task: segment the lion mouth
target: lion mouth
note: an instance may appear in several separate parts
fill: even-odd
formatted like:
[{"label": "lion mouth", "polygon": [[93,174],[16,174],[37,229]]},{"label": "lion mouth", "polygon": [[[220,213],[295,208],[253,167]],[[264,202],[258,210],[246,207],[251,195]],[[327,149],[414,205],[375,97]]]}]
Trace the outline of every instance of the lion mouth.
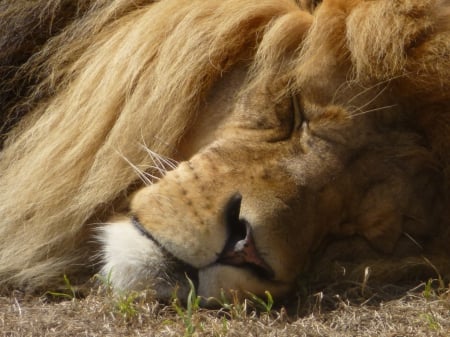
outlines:
[{"label": "lion mouth", "polygon": [[172,269],[178,269],[173,272],[177,273],[181,272],[192,281],[196,288],[198,288],[199,270],[188,263],[178,258],[174,255],[168,250],[157,240],[146,230],[137,217],[133,216],[131,218],[131,222],[133,226],[138,232],[151,241],[156,245],[161,252],[167,259],[167,261],[171,261]]},{"label": "lion mouth", "polygon": [[[254,274],[259,278],[270,280],[274,279],[275,275],[273,270],[260,255],[256,246],[252,229],[248,221],[240,217],[240,212],[242,197],[240,193],[235,193],[226,204],[224,212],[224,218],[228,233],[228,238],[221,253],[218,254],[218,259],[212,264],[219,264],[231,266],[248,270]],[[131,220],[132,225],[144,236],[153,242],[169,260],[173,261],[174,265],[181,270],[197,285],[198,283],[198,276],[199,270],[188,263],[175,256],[168,250],[146,230],[137,217],[133,216]]]}]

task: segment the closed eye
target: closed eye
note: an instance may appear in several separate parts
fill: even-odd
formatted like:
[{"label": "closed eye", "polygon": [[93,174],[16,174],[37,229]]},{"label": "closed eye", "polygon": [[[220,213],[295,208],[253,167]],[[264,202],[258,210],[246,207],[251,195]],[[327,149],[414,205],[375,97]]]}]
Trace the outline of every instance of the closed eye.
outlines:
[{"label": "closed eye", "polygon": [[299,99],[298,95],[292,93],[291,98],[291,102],[294,118],[294,126],[293,130],[295,131],[299,129],[305,121],[304,117],[303,112],[300,106]]},{"label": "closed eye", "polygon": [[323,0],[297,0],[297,1],[302,9],[310,11],[312,14],[316,8],[322,1]]}]

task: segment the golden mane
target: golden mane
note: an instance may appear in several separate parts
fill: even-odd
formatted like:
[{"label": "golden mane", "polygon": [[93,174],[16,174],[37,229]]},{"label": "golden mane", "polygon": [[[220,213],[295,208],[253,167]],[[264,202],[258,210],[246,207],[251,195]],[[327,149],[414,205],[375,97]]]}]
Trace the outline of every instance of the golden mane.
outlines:
[{"label": "golden mane", "polygon": [[16,284],[29,283],[33,286],[44,284],[70,270],[90,255],[84,242],[95,226],[90,225],[101,221],[125,200],[137,177],[127,160],[143,170],[150,170],[154,164],[142,144],[161,155],[177,159],[176,147],[196,117],[196,111],[213,83],[230,67],[241,62],[248,62],[261,34],[273,20],[298,8],[292,1],[261,0],[256,7],[253,1],[200,1],[130,2],[117,0],[101,6],[94,4],[84,17],[76,21],[43,47],[24,67],[25,72],[43,77],[30,99],[33,108],[8,137],[1,155],[0,216],[3,222],[0,228],[0,280]]},{"label": "golden mane", "polygon": [[[365,7],[378,6],[373,12],[381,16],[389,14],[395,4],[368,2],[347,19],[357,21],[358,35],[350,30],[345,34],[330,23],[322,23],[320,14],[302,44],[305,32],[312,19],[291,0],[250,0],[128,1],[120,0],[79,2],[79,15],[66,15],[62,0],[39,2],[33,9],[42,22],[53,21],[60,23],[51,39],[30,51],[31,56],[9,80],[15,86],[30,79],[36,82],[32,90],[24,89],[27,97],[9,106],[8,116],[26,115],[8,134],[0,158],[0,283],[36,287],[44,285],[66,273],[77,273],[86,269],[86,259],[95,264],[96,244],[93,240],[98,223],[106,221],[114,212],[123,210],[127,199],[140,182],[131,164],[143,171],[151,171],[155,164],[145,147],[164,157],[183,160],[177,149],[198,118],[197,113],[214,84],[230,69],[237,65],[249,66],[251,80],[257,83],[274,77],[281,67],[299,75],[288,91],[301,87],[328,95],[335,95],[339,83],[358,81],[360,86],[374,82],[393,81],[396,95],[405,101],[421,95],[417,102],[424,106],[421,114],[412,116],[427,135],[446,172],[448,185],[450,173],[450,121],[448,105],[450,98],[450,74],[448,4],[442,13],[430,13],[429,27],[417,27],[416,32],[429,32],[429,36],[416,36],[410,29],[399,41],[386,40],[385,35],[401,36],[401,23],[386,27],[371,26],[375,19],[364,23]],[[2,14],[11,20],[22,20],[31,10],[18,10],[19,4]],[[323,61],[324,67],[308,67],[326,54],[323,49],[334,50],[335,62]],[[437,42],[447,45],[440,50],[428,50],[419,43],[430,36]],[[307,88],[311,78],[324,78],[323,88]],[[404,45],[419,45],[406,55]],[[423,10],[428,10],[433,1],[424,1]],[[338,12],[347,15],[343,5]],[[339,6],[342,1],[329,1]],[[297,56],[284,58],[288,54]]]}]

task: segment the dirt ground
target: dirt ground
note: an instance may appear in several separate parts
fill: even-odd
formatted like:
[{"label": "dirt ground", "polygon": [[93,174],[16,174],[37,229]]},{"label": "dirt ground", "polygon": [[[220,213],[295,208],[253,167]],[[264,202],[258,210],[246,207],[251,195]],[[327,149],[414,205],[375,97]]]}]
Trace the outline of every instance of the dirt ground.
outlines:
[{"label": "dirt ground", "polygon": [[175,303],[161,304],[144,294],[130,294],[116,297],[104,290],[92,288],[87,296],[73,298],[74,293],[69,292],[65,295],[58,294],[42,296],[31,296],[16,292],[0,298],[0,337],[7,336],[161,336],[341,336],[429,337],[433,336],[446,337],[450,336],[450,293],[448,288],[442,289],[429,283],[419,285],[406,291],[387,287],[383,289],[363,289],[353,288],[353,292],[338,292],[328,289],[286,303],[282,306],[272,308],[270,301],[266,300],[261,304],[251,302],[237,303],[223,303],[220,309],[200,309],[194,298],[188,306],[182,306]]}]

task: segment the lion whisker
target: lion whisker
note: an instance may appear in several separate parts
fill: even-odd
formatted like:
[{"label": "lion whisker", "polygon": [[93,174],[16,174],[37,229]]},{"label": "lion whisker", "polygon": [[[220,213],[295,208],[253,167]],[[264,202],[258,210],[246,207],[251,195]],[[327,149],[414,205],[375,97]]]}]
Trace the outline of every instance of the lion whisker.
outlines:
[{"label": "lion whisker", "polygon": [[[366,106],[383,93],[387,88],[389,83],[396,79],[406,76],[402,74],[402,75],[395,76],[387,79],[383,81],[380,81],[371,86],[364,88],[358,93],[348,100],[347,103],[348,104],[355,100],[355,99],[380,86],[385,85],[383,88],[372,100],[365,104],[365,106]],[[350,85],[351,81],[347,81],[340,85],[336,91],[337,92],[346,84]],[[335,94],[333,98],[333,102],[337,94],[335,92]]]},{"label": "lion whisker", "polygon": [[[345,87],[350,87],[352,82],[354,82],[354,80],[347,80],[349,81],[345,81],[336,88],[336,90],[335,90],[330,103],[334,105],[338,96],[339,92]],[[354,99],[352,98],[349,102],[350,102]],[[360,92],[358,95],[361,94]]]},{"label": "lion whisker", "polygon": [[137,165],[132,164],[129,160],[125,159],[127,162],[138,175],[139,177],[146,186],[150,185],[153,183],[151,179],[148,179],[151,177],[148,177],[145,171],[143,171],[136,166]]},{"label": "lion whisker", "polygon": [[155,169],[156,168],[163,174],[165,174],[168,170],[169,169],[174,169],[178,166],[178,162],[170,158],[165,157],[153,151],[148,147],[144,144],[143,147],[144,149],[150,157],[155,165]]},{"label": "lion whisker", "polygon": [[[174,169],[178,166],[178,162],[172,159],[159,154],[152,150],[150,148],[147,144],[141,130],[142,147],[151,158],[156,167],[153,168],[158,169],[158,170],[163,176],[167,171],[166,166],[170,169]],[[162,172],[161,169],[165,169]],[[165,141],[164,144],[166,144]]]},{"label": "lion whisker", "polygon": [[[387,88],[387,86],[384,86],[378,93],[363,105],[361,106],[355,106],[353,110],[354,111],[361,111],[372,103],[384,93]],[[367,92],[374,88],[369,88],[365,90],[364,90],[358,94],[348,101],[347,103],[349,103],[355,99],[357,97]]]},{"label": "lion whisker", "polygon": [[[397,104],[392,104],[394,105],[389,105],[375,108],[358,112],[356,113],[352,112],[348,118],[351,118],[356,117],[369,113],[373,112],[387,109],[392,108],[397,106]],[[361,110],[359,109],[355,109],[354,111]]]},{"label": "lion whisker", "polygon": [[[162,178],[160,176],[154,175],[149,172],[145,171],[143,171],[143,175],[144,173],[148,178],[152,179],[152,184],[155,180],[158,181]],[[158,168],[154,166],[150,166],[149,169],[154,169],[159,171],[159,169]]]},{"label": "lion whisker", "polygon": [[[361,91],[354,95],[346,102],[349,103],[350,103],[359,97],[376,88],[382,85],[386,84],[386,81],[382,81],[384,82],[379,82],[373,85],[368,87],[364,87]],[[385,87],[381,90],[381,94],[384,91],[386,87]],[[350,82],[345,82],[348,83]]]},{"label": "lion whisker", "polygon": [[407,232],[403,232],[403,235],[406,237],[415,245],[421,250],[423,250],[424,249],[422,245],[416,240],[408,233]]},{"label": "lion whisker", "polygon": [[153,184],[153,181],[150,179],[157,178],[152,175],[146,172],[130,161],[126,156],[121,153],[117,151],[116,151],[121,158],[135,171],[140,179],[144,184],[148,186]]},{"label": "lion whisker", "polygon": [[[150,157],[153,163],[153,165],[146,166],[145,169],[140,168],[139,166],[131,162],[126,156],[119,152],[117,152],[120,157],[135,171],[142,182],[147,186],[152,185],[155,181],[159,181],[168,171],[177,167],[178,163],[174,160],[165,157],[158,154],[150,149],[144,144],[142,147]],[[149,170],[154,170],[156,174],[152,174]]]}]

